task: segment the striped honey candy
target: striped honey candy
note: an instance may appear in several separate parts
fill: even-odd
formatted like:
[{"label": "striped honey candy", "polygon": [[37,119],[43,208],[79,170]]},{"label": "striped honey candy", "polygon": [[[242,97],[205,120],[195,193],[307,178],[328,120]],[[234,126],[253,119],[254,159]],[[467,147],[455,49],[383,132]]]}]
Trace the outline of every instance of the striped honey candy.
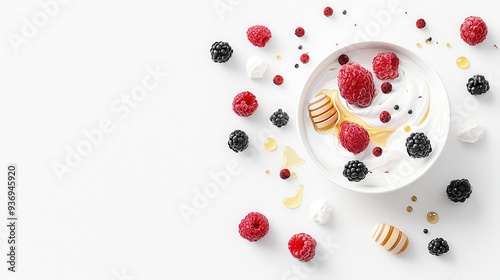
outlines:
[{"label": "striped honey candy", "polygon": [[372,233],[372,237],[375,242],[383,247],[387,251],[392,253],[396,255],[403,253],[407,249],[409,241],[405,233],[401,231],[396,227],[393,226],[386,223],[379,223],[374,226]]}]

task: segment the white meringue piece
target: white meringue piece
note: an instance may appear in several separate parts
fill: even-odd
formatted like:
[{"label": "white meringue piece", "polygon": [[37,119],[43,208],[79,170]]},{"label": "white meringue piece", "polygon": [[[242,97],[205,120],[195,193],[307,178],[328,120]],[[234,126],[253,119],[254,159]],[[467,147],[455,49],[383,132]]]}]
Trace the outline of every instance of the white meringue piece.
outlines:
[{"label": "white meringue piece", "polygon": [[328,221],[330,217],[332,209],[332,207],[330,203],[323,199],[319,199],[311,203],[310,208],[310,215],[312,219],[315,223],[322,224],[326,224]]},{"label": "white meringue piece", "polygon": [[248,59],[246,66],[246,71],[249,78],[255,79],[262,78],[264,75],[267,69],[267,62],[259,57],[257,56],[253,56]]},{"label": "white meringue piece", "polygon": [[463,123],[459,128],[457,132],[457,135],[459,139],[463,142],[470,143],[474,143],[480,140],[484,137],[486,133],[486,129],[478,120],[472,119]]}]

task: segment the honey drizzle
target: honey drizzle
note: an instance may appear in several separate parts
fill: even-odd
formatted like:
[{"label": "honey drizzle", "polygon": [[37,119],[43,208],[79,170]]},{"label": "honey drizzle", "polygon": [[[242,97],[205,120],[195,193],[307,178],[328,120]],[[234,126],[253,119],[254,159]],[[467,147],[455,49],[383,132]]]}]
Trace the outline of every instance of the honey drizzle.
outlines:
[{"label": "honey drizzle", "polygon": [[299,185],[296,192],[294,196],[290,197],[286,197],[283,199],[283,203],[286,208],[291,208],[289,209],[297,208],[301,203],[304,187],[303,185]]},{"label": "honey drizzle", "polygon": [[382,147],[385,147],[390,136],[395,132],[395,128],[376,128],[372,127],[365,123],[362,119],[351,113],[344,107],[340,100],[338,90],[329,90],[323,89],[317,94],[325,94],[332,99],[334,106],[338,113],[339,118],[333,127],[330,132],[337,136],[340,130],[340,126],[342,122],[347,121],[355,123],[362,126],[366,129],[370,136],[370,141]]},{"label": "honey drizzle", "polygon": [[[330,133],[337,137],[340,130],[340,127],[343,121],[347,121],[356,123],[364,127],[367,131],[370,137],[370,141],[382,147],[385,147],[390,137],[396,130],[396,128],[380,128],[372,127],[365,123],[362,119],[351,113],[344,107],[340,100],[338,90],[335,89],[331,90],[326,89],[322,89],[315,97],[319,96],[324,94],[332,100],[334,108],[336,109],[338,118],[334,125],[328,129],[321,129],[316,126],[314,122],[313,123],[315,130],[319,133],[325,134]],[[428,103],[426,112],[418,124],[420,126],[428,118],[430,111],[430,100]],[[409,126],[405,126],[405,131],[408,132]],[[309,111],[310,120],[312,120],[312,117]]]}]

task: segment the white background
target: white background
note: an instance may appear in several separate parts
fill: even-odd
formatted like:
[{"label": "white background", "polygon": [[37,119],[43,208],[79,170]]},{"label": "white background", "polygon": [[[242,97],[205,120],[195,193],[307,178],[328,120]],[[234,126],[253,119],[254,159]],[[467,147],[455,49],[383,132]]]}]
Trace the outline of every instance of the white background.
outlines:
[{"label": "white background", "polygon": [[[0,130],[0,166],[4,172],[1,194],[0,279],[116,279],[437,279],[442,280],[499,279],[499,214],[498,162],[498,93],[500,85],[500,51],[492,45],[499,44],[500,21],[493,1],[410,1],[406,0],[348,1],[275,1],[253,0],[163,1],[61,1],[47,9],[37,1],[0,1]],[[431,62],[441,76],[449,94],[452,110],[451,128],[446,147],[433,168],[418,181],[404,189],[381,195],[357,194],[327,182],[313,166],[298,138],[296,113],[301,87],[316,64],[335,49],[360,40],[386,41],[404,46]],[[18,165],[18,243],[16,273],[7,272],[7,166],[12,162]],[[389,222],[407,233],[411,243],[405,254],[393,257],[370,239],[371,228],[379,221]],[[272,225],[268,235],[258,243],[250,243],[238,236],[237,223],[250,211],[263,212]],[[291,257],[286,241],[297,232],[307,232],[319,241],[317,257],[307,265]],[[459,38],[459,25],[468,15],[480,15],[489,26],[489,35],[484,43],[471,48]],[[471,118],[479,119],[488,129],[486,138],[475,144],[461,143],[455,135],[459,124]],[[248,90],[256,94],[260,107],[250,118],[238,118],[230,108],[235,93]],[[289,145],[305,158],[305,164],[294,168],[298,178],[285,181],[279,178],[283,147]],[[447,199],[444,190],[451,179],[468,178],[475,190],[464,204],[455,204]],[[309,204],[320,197],[334,205],[331,220],[325,225],[314,224],[309,216]],[[246,39],[245,30],[256,23],[270,27],[273,37],[265,48],[253,47]],[[161,71],[156,88],[128,106],[123,100],[155,70]],[[219,40],[230,42],[235,54],[227,64],[212,63],[209,50],[212,43]],[[228,134],[236,128],[248,132],[252,145],[246,152],[236,154],[227,147]],[[256,54],[270,63],[264,79],[252,80],[246,76],[245,61]],[[490,93],[474,98],[465,89],[466,80],[474,74],[483,74],[491,83]],[[449,240],[450,253],[438,258],[427,253],[426,245],[435,236]],[[306,186],[301,206],[294,210],[283,207],[282,199],[293,194],[300,183]],[[290,114],[290,124],[280,129],[273,128],[267,117],[280,107]],[[95,132],[104,121],[108,129],[89,147],[85,133]],[[270,135],[278,141],[278,150],[270,152],[263,150],[263,140]],[[463,54],[472,61],[468,70],[455,67],[455,59]],[[442,220],[430,226],[424,217],[429,210],[438,211]],[[211,184],[220,184],[206,201],[200,200],[200,194]],[[311,63],[294,68],[302,52],[309,52]],[[283,74],[285,81],[279,88],[271,82],[274,74]],[[79,146],[88,155],[67,161]],[[323,17],[322,10],[330,4],[336,12],[329,18]],[[421,31],[415,27],[416,19],[425,18],[428,26]],[[297,26],[305,27],[306,35],[299,39],[293,34]],[[182,215],[179,207],[193,207],[193,215]],[[58,175],[53,166],[66,166]],[[412,214],[405,211],[408,205],[414,206]],[[426,37],[432,37],[432,44],[424,44]],[[418,202],[410,202],[411,195],[418,196]],[[34,29],[25,26],[35,23]]]}]

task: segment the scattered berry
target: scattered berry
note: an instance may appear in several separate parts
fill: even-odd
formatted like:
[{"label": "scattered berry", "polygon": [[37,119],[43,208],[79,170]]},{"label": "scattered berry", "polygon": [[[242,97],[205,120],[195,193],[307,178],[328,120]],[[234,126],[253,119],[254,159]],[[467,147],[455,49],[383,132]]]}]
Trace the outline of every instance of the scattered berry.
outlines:
[{"label": "scattered berry", "polygon": [[257,110],[258,106],[258,102],[254,94],[248,91],[244,91],[237,94],[234,98],[232,104],[232,108],[235,113],[239,116],[243,117],[247,117],[251,115]]},{"label": "scattered berry", "polygon": [[326,17],[329,17],[333,15],[333,10],[330,6],[326,6],[328,7],[325,7],[323,12]]},{"label": "scattered berry", "polygon": [[227,42],[217,41],[212,44],[210,51],[212,60],[217,63],[224,63],[228,61],[231,57],[233,53],[233,49],[232,48]]},{"label": "scattered berry", "polygon": [[289,169],[283,169],[280,171],[280,175],[281,179],[285,179],[284,180],[288,179],[291,175],[291,173]]},{"label": "scattered berry", "polygon": [[395,106],[394,104],[394,110],[399,110],[400,106],[396,104]]},{"label": "scattered berry", "polygon": [[372,62],[373,70],[377,78],[381,80],[388,80],[397,78],[399,75],[398,69],[399,65],[399,59],[395,53],[391,52],[384,52],[377,54],[374,58]]},{"label": "scattered berry", "polygon": [[468,92],[472,94],[473,95],[480,95],[486,93],[490,88],[489,83],[485,78],[483,75],[478,74],[468,79],[468,81],[466,85]]},{"label": "scattered berry", "polygon": [[295,64],[294,66],[295,68],[299,68],[299,64]]},{"label": "scattered berry", "polygon": [[273,79],[274,84],[278,85],[278,86],[282,84],[283,82],[284,81],[282,76],[280,75],[275,75],[275,77]]},{"label": "scattered berry", "polygon": [[346,9],[345,11],[344,9],[342,12],[343,15],[346,15],[347,13]]},{"label": "scattered berry", "polygon": [[299,233],[292,236],[288,242],[288,248],[293,257],[297,259],[302,262],[308,262],[312,260],[315,255],[315,251],[317,243],[315,239],[309,235],[305,233]]},{"label": "scattered berry", "polygon": [[408,114],[412,114],[414,112],[411,110],[412,109],[408,110]]},{"label": "scattered berry", "polygon": [[416,22],[416,27],[420,29],[424,28],[426,26],[426,22],[425,20],[421,18],[422,19],[418,19]]},{"label": "scattered berry", "polygon": [[381,89],[383,93],[388,93],[392,91],[392,84],[389,82],[384,82],[383,84],[382,82]]},{"label": "scattered berry", "polygon": [[299,50],[302,50],[303,48],[302,44],[301,46],[300,44],[298,47]]},{"label": "scattered berry", "polygon": [[338,84],[341,96],[349,103],[361,107],[368,107],[371,103],[375,95],[375,89],[372,73],[356,62],[349,62],[341,66],[338,75]]},{"label": "scattered berry", "polygon": [[347,150],[353,154],[357,154],[365,150],[369,144],[370,138],[367,130],[363,127],[357,124],[352,122],[344,121],[341,125],[339,135],[338,134],[340,144]]},{"label": "scattered berry", "polygon": [[304,28],[300,27],[297,27],[295,30],[295,35],[298,37],[303,37],[305,35],[305,31]]},{"label": "scattered berry", "polygon": [[344,167],[343,176],[347,178],[350,181],[358,182],[364,179],[368,173],[369,172],[367,168],[364,163],[359,161],[360,160],[350,160]]},{"label": "scattered berry", "polygon": [[468,44],[472,46],[480,43],[484,41],[487,35],[488,31],[487,25],[485,23],[480,17],[474,16],[468,16],[461,25],[460,30],[460,34],[462,39]]},{"label": "scattered berry", "polygon": [[262,214],[258,212],[250,212],[243,218],[239,224],[239,232],[240,236],[249,241],[254,242],[259,240],[267,234],[269,230],[269,223],[267,218]]},{"label": "scattered berry", "polygon": [[234,131],[230,133],[228,143],[229,148],[235,152],[241,152],[245,150],[248,146],[249,142],[249,138],[247,134],[244,131],[240,130],[234,130]]},{"label": "scattered berry", "polygon": [[424,158],[428,156],[432,151],[432,149],[430,141],[426,135],[424,133],[420,132],[412,132],[408,138],[407,136],[405,147],[406,145],[408,155],[413,158]]},{"label": "scattered berry", "polygon": [[289,120],[289,115],[281,109],[279,109],[273,113],[269,118],[273,125],[277,126],[278,127],[286,126]]},{"label": "scattered berry", "polygon": [[266,26],[260,25],[255,25],[247,29],[247,37],[250,42],[255,46],[260,47],[264,47],[271,38],[272,36],[270,31]]},{"label": "scattered berry", "polygon": [[430,44],[432,40],[432,37],[428,37],[425,41],[426,44]]},{"label": "scattered berry", "polygon": [[428,245],[428,250],[430,254],[437,256],[439,256],[449,251],[449,246],[447,242],[447,241],[442,238],[436,238],[432,240],[431,240]]},{"label": "scattered berry", "polygon": [[305,64],[307,64],[309,62],[310,58],[308,54],[306,53],[302,54],[300,57],[300,61]]},{"label": "scattered berry", "polygon": [[382,148],[377,146],[378,147],[374,147],[372,151],[372,154],[376,157],[377,157],[381,156],[383,152]]},{"label": "scattered berry", "polygon": [[447,196],[451,201],[456,202],[463,202],[468,198],[469,198],[472,192],[472,187],[467,179],[459,179],[455,180],[452,180],[446,189]]},{"label": "scattered berry", "polygon": [[345,54],[343,54],[339,56],[338,61],[339,64],[342,65],[347,64],[345,63],[349,62],[349,57]]},{"label": "scattered berry", "polygon": [[423,229],[423,233],[426,234],[428,233],[428,229]]},{"label": "scattered berry", "polygon": [[391,114],[387,111],[382,111],[379,116],[380,120],[382,123],[386,123],[390,121],[391,119]]}]

